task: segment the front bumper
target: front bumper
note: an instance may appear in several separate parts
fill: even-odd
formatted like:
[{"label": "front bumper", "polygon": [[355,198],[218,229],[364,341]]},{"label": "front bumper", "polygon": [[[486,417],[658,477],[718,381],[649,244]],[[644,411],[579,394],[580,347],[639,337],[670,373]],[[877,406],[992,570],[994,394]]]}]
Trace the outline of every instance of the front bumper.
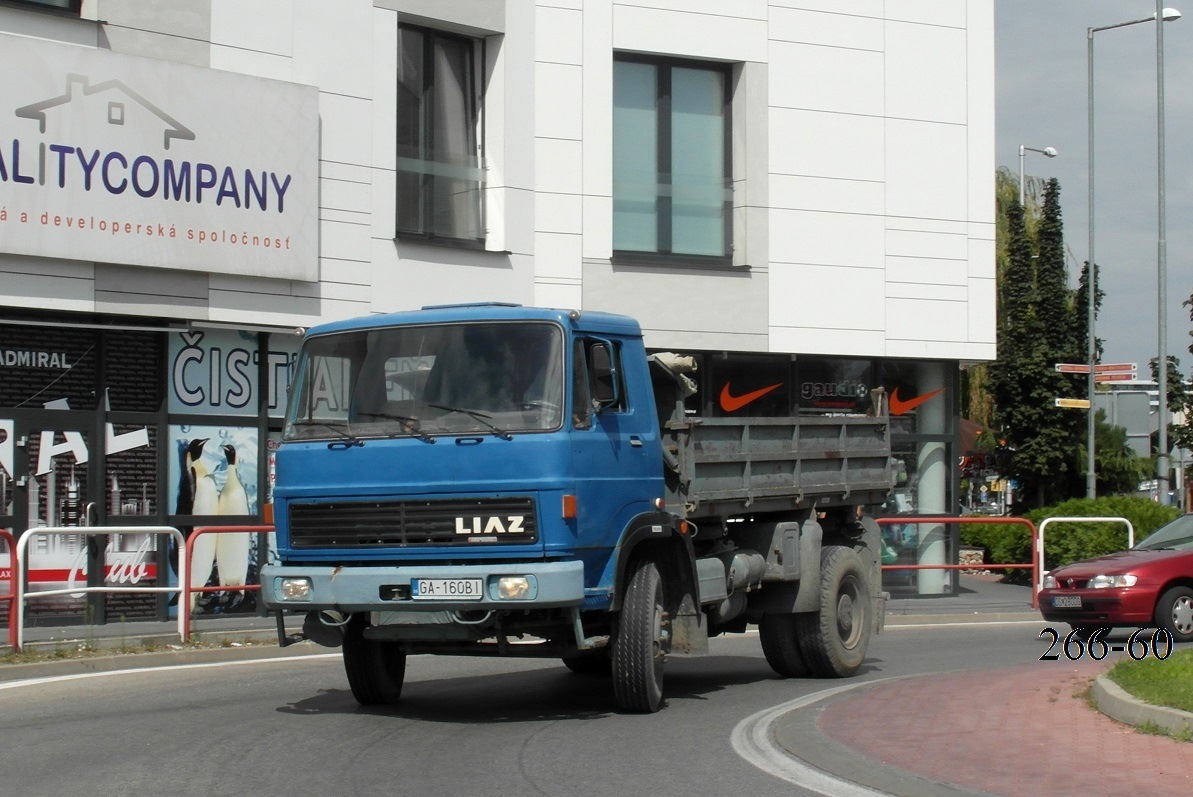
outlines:
[{"label": "front bumper", "polygon": [[[1141,589],[1141,585],[1127,588],[1079,589],[1044,589],[1039,592],[1038,604],[1044,620],[1051,622],[1064,622],[1072,625],[1145,626],[1152,622],[1156,596],[1153,590]],[[1054,598],[1065,600],[1080,599],[1080,607],[1054,605]]]},{"label": "front bumper", "polygon": [[[346,613],[368,611],[451,611],[536,609],[578,606],[584,601],[584,578],[583,563],[579,561],[510,563],[465,565],[353,566],[264,566],[260,577],[262,600],[268,608],[301,611],[335,610]],[[411,585],[417,579],[480,579],[483,586],[482,595],[472,599],[421,599],[411,596]],[[532,596],[522,599],[501,599],[496,588],[496,581],[503,576],[526,576],[532,578],[535,586]],[[284,579],[307,579],[310,583],[309,599],[304,600],[284,599],[281,586]]]}]

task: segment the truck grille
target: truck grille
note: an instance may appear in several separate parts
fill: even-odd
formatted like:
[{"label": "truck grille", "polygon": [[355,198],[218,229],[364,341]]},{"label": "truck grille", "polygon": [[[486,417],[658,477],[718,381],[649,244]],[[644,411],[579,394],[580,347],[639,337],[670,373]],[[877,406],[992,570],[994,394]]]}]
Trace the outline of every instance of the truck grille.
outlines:
[{"label": "truck grille", "polygon": [[537,525],[533,500],[530,496],[492,499],[409,500],[393,501],[351,501],[310,504],[291,504],[289,508],[290,538],[294,548],[354,548],[531,543],[537,541]]}]

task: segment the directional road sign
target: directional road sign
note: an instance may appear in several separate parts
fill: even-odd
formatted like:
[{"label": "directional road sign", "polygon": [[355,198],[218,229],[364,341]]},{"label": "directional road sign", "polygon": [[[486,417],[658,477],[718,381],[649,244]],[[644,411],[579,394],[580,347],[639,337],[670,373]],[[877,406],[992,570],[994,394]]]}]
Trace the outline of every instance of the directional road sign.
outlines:
[{"label": "directional road sign", "polygon": [[1066,408],[1089,409],[1091,402],[1087,399],[1065,398],[1054,398],[1055,406],[1059,408]]}]

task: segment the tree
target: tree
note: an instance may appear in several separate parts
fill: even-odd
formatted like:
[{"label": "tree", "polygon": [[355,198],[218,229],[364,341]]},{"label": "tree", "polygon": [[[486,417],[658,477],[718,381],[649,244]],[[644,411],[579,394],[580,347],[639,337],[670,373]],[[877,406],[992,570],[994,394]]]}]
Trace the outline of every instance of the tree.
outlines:
[{"label": "tree", "polygon": [[1083,394],[1076,380],[1055,370],[1055,363],[1078,359],[1077,344],[1084,340],[1086,323],[1075,315],[1076,296],[1067,286],[1058,182],[1053,178],[1046,183],[1038,232],[1038,254],[1033,253],[1022,206],[1013,198],[1006,210],[1007,258],[1000,280],[1000,309],[996,361],[990,365],[990,384],[997,418],[1008,440],[1008,475],[1022,483],[1022,493],[1031,504],[1042,505],[1069,496],[1080,481],[1081,462],[1078,456],[1085,416],[1055,407],[1055,398]]}]

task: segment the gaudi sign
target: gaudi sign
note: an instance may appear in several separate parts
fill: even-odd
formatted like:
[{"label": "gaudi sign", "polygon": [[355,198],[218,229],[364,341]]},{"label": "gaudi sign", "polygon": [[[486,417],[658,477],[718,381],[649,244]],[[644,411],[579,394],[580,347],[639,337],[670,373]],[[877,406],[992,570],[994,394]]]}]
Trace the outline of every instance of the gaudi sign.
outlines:
[{"label": "gaudi sign", "polygon": [[21,79],[0,81],[0,251],[28,255],[314,281],[318,279],[318,93],[316,88],[174,63],[120,55],[111,52],[0,34],[0,72]]}]

